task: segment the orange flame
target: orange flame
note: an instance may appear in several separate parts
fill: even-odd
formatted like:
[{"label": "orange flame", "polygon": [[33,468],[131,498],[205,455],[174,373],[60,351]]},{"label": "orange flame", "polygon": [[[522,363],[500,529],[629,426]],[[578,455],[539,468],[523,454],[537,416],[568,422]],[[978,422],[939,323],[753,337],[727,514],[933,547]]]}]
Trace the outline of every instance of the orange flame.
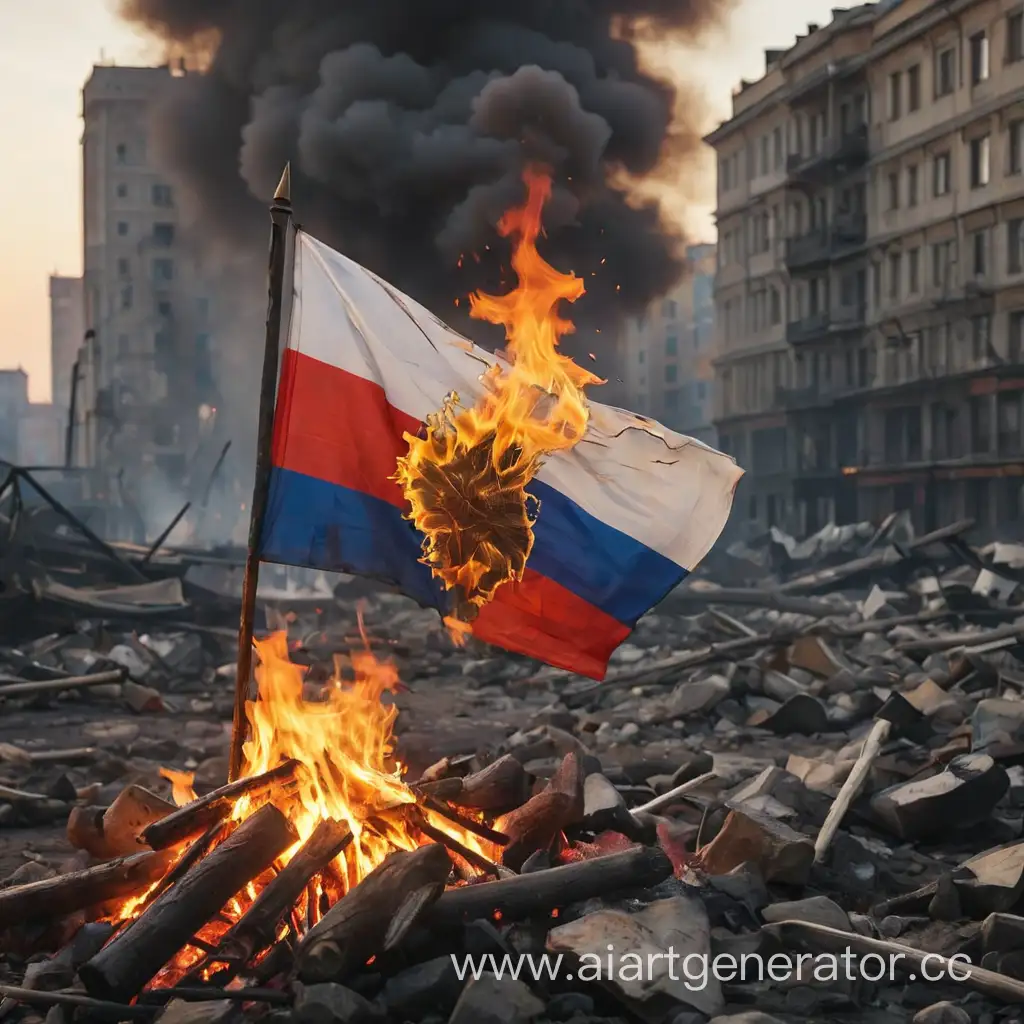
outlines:
[{"label": "orange flame", "polygon": [[423,438],[405,434],[410,452],[398,460],[396,476],[411,507],[408,516],[424,536],[422,560],[455,596],[453,615],[446,619],[456,639],[469,633],[468,625],[503,583],[521,580],[533,545],[533,526],[540,504],[525,490],[548,455],[574,447],[583,437],[590,417],[584,387],[604,382],[558,351],[559,340],[575,328],[558,313],[559,302],[576,300],[585,293],[583,281],[572,273],[564,274],[546,263],[536,245],[542,231],[542,211],[553,190],[550,174],[532,167],[523,174],[528,196],[523,205],[506,213],[497,227],[501,236],[514,238],[511,265],[519,280],[516,288],[502,297],[476,293],[470,297],[472,317],[504,326],[508,347],[482,379],[484,394],[473,408],[460,408],[458,394],[449,394],[439,412],[429,417]]}]

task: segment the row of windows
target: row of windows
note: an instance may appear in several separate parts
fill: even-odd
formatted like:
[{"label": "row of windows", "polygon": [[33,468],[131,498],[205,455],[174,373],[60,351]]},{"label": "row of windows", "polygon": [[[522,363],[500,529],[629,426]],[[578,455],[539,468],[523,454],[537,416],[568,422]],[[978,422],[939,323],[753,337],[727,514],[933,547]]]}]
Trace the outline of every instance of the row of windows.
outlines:
[{"label": "row of windows", "polygon": [[[899,171],[890,172],[885,180],[887,210],[893,211],[904,205],[909,209],[917,206],[921,198],[921,177],[919,164],[911,164],[904,169],[902,185]],[[986,134],[967,141],[969,185],[973,189],[982,188],[990,184],[992,176],[991,136]],[[1008,125],[1006,131],[1006,176],[1018,176],[1024,172],[1024,119],[1018,119]],[[953,164],[951,152],[947,150],[933,156],[931,166],[931,189],[933,197],[942,197],[951,193],[953,186]]]},{"label": "row of windows", "polygon": [[[778,125],[754,142],[749,142],[744,153],[738,151],[719,159],[719,189],[725,192],[759,176],[783,169],[787,152],[811,155],[818,152],[830,132],[825,110],[803,117],[795,116],[789,123],[788,132]],[[886,92],[886,116],[891,123],[920,110],[923,103],[923,79],[921,63],[917,63],[889,74]],[[955,92],[957,87],[957,48],[948,45],[934,54],[932,74],[933,98],[938,101]],[[975,87],[989,79],[991,72],[990,37],[985,30],[972,35],[967,42],[970,82]],[[1014,64],[1024,60],[1024,13],[1018,10],[1006,16],[1004,64]],[[867,121],[867,97],[857,96],[843,103],[840,109],[840,135],[846,135]],[[741,168],[741,155],[746,157]]]},{"label": "row of windows", "polygon": [[[153,206],[169,208],[174,206],[173,193],[171,186],[163,184],[151,184],[150,189],[150,201]],[[117,198],[122,199],[128,199],[130,195],[130,188],[127,182],[118,182],[115,189]]]},{"label": "row of windows", "polygon": [[[153,224],[149,237],[155,246],[164,247],[169,247],[173,245],[176,237],[176,230],[174,223],[159,222]],[[118,221],[117,226],[117,235],[122,238],[127,238],[130,234],[130,224],[126,221]]]},{"label": "row of windows", "polygon": [[[893,252],[888,256],[886,272],[888,297],[893,300],[922,292],[922,247],[915,247],[902,252]],[[996,229],[985,228],[974,232],[967,238],[966,275],[972,278],[986,277],[993,269],[993,243],[997,237]],[[932,289],[945,289],[951,286],[958,262],[956,242],[951,239],[930,245],[929,281]],[[1024,219],[1018,218],[1007,222],[1005,226],[1005,266],[1008,274],[1024,274]],[[876,266],[874,285],[876,305],[881,297],[881,268]]]}]

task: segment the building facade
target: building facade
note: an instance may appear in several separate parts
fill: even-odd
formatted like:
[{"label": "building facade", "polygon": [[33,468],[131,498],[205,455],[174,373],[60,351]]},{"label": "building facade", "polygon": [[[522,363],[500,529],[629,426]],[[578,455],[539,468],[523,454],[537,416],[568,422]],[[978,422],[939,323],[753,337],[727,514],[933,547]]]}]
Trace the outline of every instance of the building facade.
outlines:
[{"label": "building facade", "polygon": [[655,419],[675,430],[714,444],[712,393],[714,378],[714,286],[716,258],[714,245],[697,245],[687,249],[688,273],[683,282],[667,296],[656,303],[642,316],[629,319],[623,326],[620,339],[622,391],[624,403],[632,410]]},{"label": "building facade", "polygon": [[[25,416],[29,406],[28,387],[28,377],[25,371],[19,368],[10,370],[0,370],[0,460],[16,464],[20,462],[20,425]],[[0,466],[0,482],[6,477]]]},{"label": "building facade", "polygon": [[135,481],[155,475],[171,481],[181,480],[201,427],[201,410],[217,402],[211,364],[209,297],[204,288],[200,261],[184,231],[173,189],[154,162],[149,138],[152,110],[185,73],[180,69],[96,66],[83,89],[83,120],[84,300],[86,340],[77,357],[80,385],[74,428],[75,461]]},{"label": "building facade", "polygon": [[49,282],[51,337],[51,402],[59,409],[67,410],[70,405],[71,385],[74,367],[78,352],[83,343],[85,330],[84,299],[82,278],[52,275]]},{"label": "building facade", "polygon": [[709,137],[719,156],[720,265],[716,296],[720,346],[716,414],[722,444],[749,470],[738,510],[751,518],[800,530],[910,508],[920,529],[969,514],[988,532],[1021,516],[1024,307],[1024,17],[1017,0],[905,0],[836,11],[829,26],[813,27],[787,52],[768,52],[766,75],[736,94],[733,117]]}]

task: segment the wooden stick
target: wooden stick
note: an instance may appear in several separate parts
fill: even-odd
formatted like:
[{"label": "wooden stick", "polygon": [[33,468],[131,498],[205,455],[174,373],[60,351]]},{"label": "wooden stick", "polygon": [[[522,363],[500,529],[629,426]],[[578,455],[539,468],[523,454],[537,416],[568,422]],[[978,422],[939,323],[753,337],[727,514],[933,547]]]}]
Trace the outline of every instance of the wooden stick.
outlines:
[{"label": "wooden stick", "polygon": [[292,216],[291,197],[291,164],[285,167],[270,209],[272,226],[268,260],[268,302],[258,420],[256,463],[248,545],[242,586],[242,606],[238,636],[238,653],[228,781],[239,779],[243,766],[243,748],[247,729],[246,708],[252,672],[253,635],[260,560],[259,555],[269,491],[273,429],[284,298],[288,228]]},{"label": "wooden stick", "polygon": [[296,953],[296,972],[302,982],[309,984],[330,980],[342,981],[383,949],[393,919],[408,902],[419,901],[423,907],[440,893],[451,872],[452,864],[445,847],[438,845],[428,845],[411,852],[397,852],[392,854],[328,911],[322,920],[305,936]]},{"label": "wooden stick", "polygon": [[508,836],[486,825],[460,813],[457,809],[445,803],[423,794],[418,802],[425,808],[483,839],[496,845],[503,846],[509,842]]},{"label": "wooden stick", "polygon": [[919,979],[958,983],[992,998],[1011,1004],[1024,1003],[1024,981],[973,965],[960,958],[947,958],[939,954],[926,952],[901,943],[866,936],[805,921],[786,921],[763,926],[762,930],[774,936],[786,946],[812,950],[816,953],[826,952],[844,957],[848,952],[859,956],[876,955],[890,970],[897,964],[900,971],[912,972]]},{"label": "wooden stick", "polygon": [[175,859],[175,853],[146,851],[79,871],[0,890],[0,930],[26,922],[58,918],[101,903],[138,896],[164,875]]},{"label": "wooden stick", "polygon": [[150,903],[179,881],[197,863],[202,859],[213,845],[232,831],[234,822],[222,821],[214,824],[201,836],[191,843],[181,858],[174,866],[160,881],[151,894],[146,894]]},{"label": "wooden stick", "polygon": [[139,837],[153,849],[165,849],[201,835],[212,825],[226,818],[232,811],[239,798],[245,795],[256,797],[275,787],[288,787],[298,778],[299,762],[292,759],[264,773],[227,784],[187,804],[144,829]]},{"label": "wooden stick", "polygon": [[45,991],[7,985],[0,985],[0,996],[28,1006],[47,1008],[58,1006],[87,1010],[90,1015],[110,1017],[117,1021],[126,1020],[152,1020],[163,1007],[159,1005],[141,1005],[129,1006],[121,1003],[99,1000],[80,993],[55,991]]},{"label": "wooden stick", "polygon": [[463,777],[455,776],[417,784],[414,789],[423,794],[467,808],[495,813],[504,813],[519,807],[529,799],[531,793],[532,779],[517,759],[510,754],[506,754],[479,771]]},{"label": "wooden stick", "polygon": [[714,770],[700,775],[670,790],[635,808],[631,808],[631,813],[652,813],[668,806],[680,797],[698,788],[706,782],[716,777]]},{"label": "wooden stick", "polygon": [[847,811],[860,792],[873,763],[887,739],[893,724],[884,718],[875,722],[863,745],[857,760],[836,797],[820,830],[815,843],[815,861],[819,863],[823,861],[830,845]]},{"label": "wooden stick", "polygon": [[294,993],[276,989],[259,987],[224,989],[218,988],[182,985],[162,989],[150,990],[140,994],[138,1004],[159,1006],[174,1000],[199,1003],[226,1000],[234,1002],[247,1002],[262,1003],[273,1006],[290,1006],[294,1001]]},{"label": "wooden stick", "polygon": [[0,698],[32,696],[48,693],[57,693],[75,689],[120,683],[128,674],[122,669],[85,675],[64,677],[59,679],[29,681],[0,685]]},{"label": "wooden stick", "polygon": [[242,965],[275,940],[278,923],[292,907],[310,881],[341,854],[352,841],[353,835],[346,822],[326,819],[321,822],[293,858],[260,893],[255,901],[238,922],[223,938],[213,957],[214,961]]},{"label": "wooden stick", "polygon": [[466,846],[443,830],[432,825],[427,818],[416,805],[409,805],[408,816],[415,827],[434,842],[442,845],[479,870],[498,878],[516,873],[506,869]]},{"label": "wooden stick", "polygon": [[620,853],[575,862],[498,881],[475,884],[447,890],[428,912],[428,925],[453,926],[472,919],[500,917],[504,920],[522,920],[539,913],[548,913],[572,903],[632,888],[644,888],[655,885],[673,875],[672,863],[660,848],[637,847]]},{"label": "wooden stick", "polygon": [[95,997],[126,1001],[132,999],[160,970],[233,896],[264,871],[297,840],[297,834],[287,819],[273,804],[266,804],[243,822],[233,834],[188,872],[177,885],[163,893],[128,927],[119,932],[108,945],[79,969],[79,976],[89,993]]}]

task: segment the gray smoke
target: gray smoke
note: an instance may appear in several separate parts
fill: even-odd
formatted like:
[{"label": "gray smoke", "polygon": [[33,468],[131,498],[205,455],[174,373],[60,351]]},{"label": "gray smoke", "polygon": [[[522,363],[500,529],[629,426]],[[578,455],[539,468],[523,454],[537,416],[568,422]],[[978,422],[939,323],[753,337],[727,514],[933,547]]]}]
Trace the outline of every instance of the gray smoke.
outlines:
[{"label": "gray smoke", "polygon": [[163,161],[196,201],[206,229],[232,245],[262,247],[266,233],[265,205],[287,160],[293,161],[295,213],[303,226],[444,315],[469,290],[501,287],[507,249],[493,229],[502,212],[522,198],[521,171],[526,160],[550,165],[559,187],[547,214],[546,258],[587,278],[588,296],[573,309],[574,319],[593,322],[643,307],[674,284],[682,272],[681,240],[654,203],[636,203],[608,180],[618,166],[642,176],[667,155],[681,163],[699,140],[672,123],[673,88],[640,68],[629,25],[640,23],[664,37],[694,38],[728,9],[731,0],[259,0],[123,0],[124,15],[179,46],[215,38],[208,72],[185,79],[156,117],[156,148]]}]

